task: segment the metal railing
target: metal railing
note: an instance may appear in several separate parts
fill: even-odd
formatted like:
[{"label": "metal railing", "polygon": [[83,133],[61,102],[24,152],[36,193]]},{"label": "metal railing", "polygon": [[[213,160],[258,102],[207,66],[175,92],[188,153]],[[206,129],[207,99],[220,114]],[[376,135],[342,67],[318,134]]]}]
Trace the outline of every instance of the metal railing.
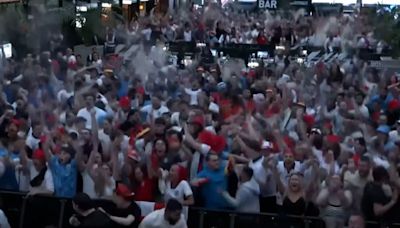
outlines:
[{"label": "metal railing", "polygon": [[[0,205],[9,220],[11,227],[15,228],[48,227],[69,228],[68,221],[73,212],[71,199],[48,196],[28,196],[23,193],[16,192],[0,191]],[[190,207],[189,212],[188,227],[193,228],[263,228],[267,227],[272,228],[324,228],[326,223],[319,217],[286,215],[265,213],[243,213],[234,211],[220,210],[213,210],[195,207]],[[400,228],[400,224],[390,224],[367,222],[368,227],[387,228]],[[106,209],[112,206],[112,202],[105,200],[95,200],[95,205]]]}]

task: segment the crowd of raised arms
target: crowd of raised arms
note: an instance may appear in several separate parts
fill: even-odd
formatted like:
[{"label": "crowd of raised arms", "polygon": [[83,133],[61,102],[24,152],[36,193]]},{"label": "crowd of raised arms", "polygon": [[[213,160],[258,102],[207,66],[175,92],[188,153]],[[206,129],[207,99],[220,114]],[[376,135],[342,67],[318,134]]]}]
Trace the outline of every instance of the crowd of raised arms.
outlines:
[{"label": "crowd of raised arms", "polygon": [[[48,195],[71,198],[84,209],[88,199],[113,199],[118,208],[130,209],[120,213],[106,212],[115,223],[123,227],[139,227],[140,210],[135,201],[166,202],[175,198],[183,207],[182,213],[186,217],[190,206],[255,213],[264,212],[294,215],[320,216],[328,227],[344,227],[351,215],[359,215],[369,221],[395,221],[399,219],[400,111],[399,79],[397,75],[371,68],[364,62],[356,58],[346,62],[333,61],[328,64],[322,62],[306,67],[290,60],[284,50],[277,51],[274,63],[267,67],[250,69],[222,63],[208,65],[196,64],[183,70],[166,64],[166,60],[157,58],[157,43],[171,41],[204,42],[210,45],[226,43],[267,44],[290,46],[307,41],[320,44],[328,51],[338,47],[345,51],[349,47],[376,48],[383,44],[375,39],[363,17],[310,18],[294,14],[290,20],[265,14],[252,16],[233,13],[223,13],[217,8],[211,6],[201,13],[196,10],[175,17],[155,15],[113,28],[107,28],[106,47],[121,43],[118,38],[123,37],[124,44],[139,46],[137,52],[124,61],[114,55],[104,55],[94,49],[89,56],[80,56],[64,45],[62,37],[52,33],[42,53],[28,54],[21,62],[10,58],[2,71],[0,110],[0,189],[25,192],[31,195]],[[168,205],[173,210],[179,209],[179,204],[172,200]]]}]

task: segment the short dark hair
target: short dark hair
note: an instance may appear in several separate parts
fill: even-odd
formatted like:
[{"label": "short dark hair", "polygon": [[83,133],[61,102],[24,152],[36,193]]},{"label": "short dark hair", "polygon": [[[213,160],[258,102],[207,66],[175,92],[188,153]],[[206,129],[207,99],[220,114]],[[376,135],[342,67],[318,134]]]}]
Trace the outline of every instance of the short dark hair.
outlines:
[{"label": "short dark hair", "polygon": [[68,145],[64,145],[61,147],[61,151],[63,151],[71,155],[71,157],[74,157],[76,153],[75,149],[70,145],[66,144]]},{"label": "short dark hair", "polygon": [[389,174],[387,170],[382,166],[379,166],[374,168],[372,173],[374,181],[379,182],[389,179]]},{"label": "short dark hair", "polygon": [[166,122],[164,118],[160,117],[158,118],[156,118],[154,122],[155,124],[162,125],[166,125]]},{"label": "short dark hair", "polygon": [[85,211],[89,210],[90,209],[94,208],[93,202],[91,198],[85,193],[79,193],[75,195],[75,196],[72,200],[78,207],[80,210]]},{"label": "short dark hair", "polygon": [[182,204],[178,201],[175,199],[171,199],[167,201],[166,209],[164,210],[169,211],[181,211],[183,208]]},{"label": "short dark hair", "polygon": [[97,99],[96,98],[95,94],[91,92],[88,92],[83,95],[85,99],[89,97],[92,97],[93,99]]},{"label": "short dark hair", "polygon": [[31,127],[33,128],[41,125],[41,122],[37,120],[31,122]]},{"label": "short dark hair", "polygon": [[365,155],[361,157],[360,160],[360,161],[365,162],[367,162],[369,165],[371,163],[371,159],[367,156],[365,156]]},{"label": "short dark hair", "polygon": [[247,166],[243,168],[242,172],[244,172],[248,177],[250,179],[252,178],[254,173],[253,169]]},{"label": "short dark hair", "polygon": [[212,155],[213,156],[217,156],[219,158],[218,154],[214,152],[210,152],[208,153],[207,153],[206,157],[206,161],[209,161]]},{"label": "short dark hair", "polygon": [[177,136],[179,141],[182,142],[183,140],[183,138],[182,133],[173,129],[171,129],[167,131],[167,136],[169,137],[175,135]]}]

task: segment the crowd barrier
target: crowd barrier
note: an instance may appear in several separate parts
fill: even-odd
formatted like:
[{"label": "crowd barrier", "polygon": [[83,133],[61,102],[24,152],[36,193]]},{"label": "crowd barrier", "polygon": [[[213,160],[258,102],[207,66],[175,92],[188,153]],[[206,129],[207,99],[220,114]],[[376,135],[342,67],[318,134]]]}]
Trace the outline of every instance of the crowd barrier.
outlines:
[{"label": "crowd barrier", "polygon": [[[70,199],[52,197],[50,196],[28,196],[23,193],[0,191],[0,206],[8,218],[11,227],[16,228],[48,227],[49,228],[69,228],[68,220],[73,213],[72,204]],[[234,211],[214,210],[207,210],[203,208],[191,207],[189,210],[188,227],[193,228],[241,228],[245,227],[258,228],[324,228],[325,224],[320,217],[296,216],[262,213],[239,213]],[[154,210],[161,208],[162,205],[150,202],[138,202],[144,216]],[[369,222],[367,227],[388,228],[400,228],[400,224],[386,224]],[[105,200],[95,200],[96,206],[106,208],[112,206],[112,202]]]}]

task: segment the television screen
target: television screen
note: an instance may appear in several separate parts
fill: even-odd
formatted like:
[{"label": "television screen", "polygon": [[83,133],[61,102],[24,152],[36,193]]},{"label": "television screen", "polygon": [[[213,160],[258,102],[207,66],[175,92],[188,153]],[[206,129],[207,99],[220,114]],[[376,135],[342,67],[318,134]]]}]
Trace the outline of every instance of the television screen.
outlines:
[{"label": "television screen", "polygon": [[269,54],[267,53],[269,52],[259,51],[257,53],[257,58],[268,58]]},{"label": "television screen", "polygon": [[2,45],[2,47],[5,58],[11,58],[12,56],[12,45],[11,43],[7,43],[7,44]]}]

